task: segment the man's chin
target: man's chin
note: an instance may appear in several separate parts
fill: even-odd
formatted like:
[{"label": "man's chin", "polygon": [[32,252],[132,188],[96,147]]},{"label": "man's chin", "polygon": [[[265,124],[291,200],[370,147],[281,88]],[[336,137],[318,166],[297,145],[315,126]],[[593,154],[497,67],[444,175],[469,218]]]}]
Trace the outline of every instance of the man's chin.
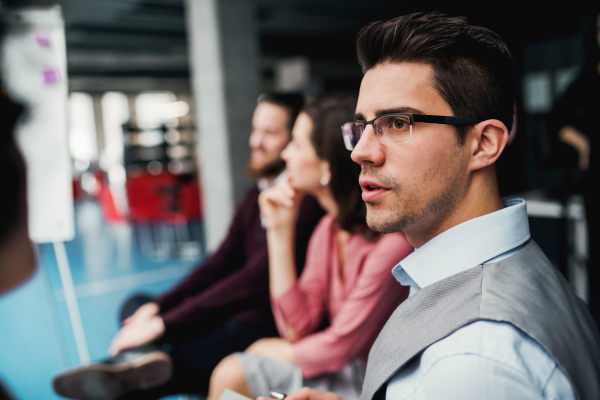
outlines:
[{"label": "man's chin", "polygon": [[408,224],[408,219],[397,211],[385,211],[377,208],[373,205],[367,203],[367,209],[366,222],[370,229],[384,234],[396,232],[403,230]]},{"label": "man's chin", "polygon": [[246,168],[246,175],[253,179],[257,179],[279,175],[285,168],[285,163],[282,159],[278,159],[267,163],[258,163],[250,161]]}]

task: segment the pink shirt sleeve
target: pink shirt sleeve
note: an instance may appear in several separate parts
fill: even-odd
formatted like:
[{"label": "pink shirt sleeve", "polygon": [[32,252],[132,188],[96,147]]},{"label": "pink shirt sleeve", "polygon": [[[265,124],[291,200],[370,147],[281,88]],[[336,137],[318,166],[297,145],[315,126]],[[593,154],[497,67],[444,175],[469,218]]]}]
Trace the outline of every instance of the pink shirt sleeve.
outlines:
[{"label": "pink shirt sleeve", "polygon": [[[315,331],[320,325],[323,319],[325,311],[324,305],[327,294],[328,252],[330,245],[333,219],[329,216],[324,216],[316,227],[310,240],[307,252],[306,263],[302,274],[295,285],[288,291],[276,299],[272,297],[271,302],[276,324],[280,335],[288,340],[293,342]],[[298,337],[292,337],[289,333],[291,327]]]},{"label": "pink shirt sleeve", "polygon": [[[342,305],[328,329],[312,334],[322,320],[316,317],[322,315],[324,302],[320,303],[320,315],[317,310],[309,311],[311,307],[316,307],[316,300],[321,301],[326,285],[313,293],[304,293],[301,285],[296,286],[278,300],[281,309],[286,308],[285,316],[297,313],[288,323],[302,338],[293,344],[295,362],[301,369],[305,378],[336,371],[348,364],[360,356],[367,355],[370,348],[389,317],[395,309],[408,295],[408,288],[403,287],[396,281],[391,273],[393,266],[412,252],[412,248],[402,234],[397,233],[384,236],[363,260],[362,271],[354,287]],[[331,267],[321,257],[319,272]],[[322,286],[327,284],[324,278]],[[301,310],[305,307],[309,308],[305,311]],[[314,329],[309,333],[308,328]],[[297,330],[299,326],[304,330]]]}]

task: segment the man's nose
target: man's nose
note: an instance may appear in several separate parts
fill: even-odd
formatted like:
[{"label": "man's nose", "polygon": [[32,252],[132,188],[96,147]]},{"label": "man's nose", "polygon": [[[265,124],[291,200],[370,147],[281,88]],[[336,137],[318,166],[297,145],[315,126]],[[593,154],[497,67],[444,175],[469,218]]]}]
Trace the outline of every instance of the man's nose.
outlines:
[{"label": "man's nose", "polygon": [[367,125],[361,137],[351,153],[352,160],[361,165],[366,165],[368,164],[376,166],[383,164],[385,158],[385,154],[382,146],[377,139],[372,125]]},{"label": "man's nose", "polygon": [[259,131],[254,131],[250,136],[249,143],[251,148],[256,149],[254,148],[259,148],[262,142],[264,135]]}]

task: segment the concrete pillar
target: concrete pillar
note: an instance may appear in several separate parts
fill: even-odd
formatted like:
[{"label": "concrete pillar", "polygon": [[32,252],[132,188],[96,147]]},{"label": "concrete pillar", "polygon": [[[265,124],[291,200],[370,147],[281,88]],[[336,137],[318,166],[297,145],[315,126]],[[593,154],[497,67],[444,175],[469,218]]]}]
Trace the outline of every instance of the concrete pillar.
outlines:
[{"label": "concrete pillar", "polygon": [[105,150],[104,129],[103,123],[102,112],[101,95],[97,94],[92,95],[94,118],[96,130],[96,135],[98,154],[99,159]]},{"label": "concrete pillar", "polygon": [[255,2],[251,0],[186,0],[190,66],[199,138],[197,150],[201,172],[200,176],[204,198],[207,245],[209,250],[215,249],[225,235],[235,206],[251,183],[243,174],[249,157],[248,139],[251,129],[251,120],[259,89],[259,44]]}]

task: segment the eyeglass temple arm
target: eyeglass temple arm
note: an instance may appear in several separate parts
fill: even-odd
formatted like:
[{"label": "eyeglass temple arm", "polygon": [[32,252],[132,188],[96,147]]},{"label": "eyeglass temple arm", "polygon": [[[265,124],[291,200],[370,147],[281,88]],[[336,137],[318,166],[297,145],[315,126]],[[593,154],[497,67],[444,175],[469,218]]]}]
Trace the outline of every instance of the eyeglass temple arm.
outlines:
[{"label": "eyeglass temple arm", "polygon": [[424,122],[429,123],[451,125],[456,126],[472,124],[482,122],[482,120],[478,119],[465,117],[443,116],[413,114],[413,121],[418,122]]}]

